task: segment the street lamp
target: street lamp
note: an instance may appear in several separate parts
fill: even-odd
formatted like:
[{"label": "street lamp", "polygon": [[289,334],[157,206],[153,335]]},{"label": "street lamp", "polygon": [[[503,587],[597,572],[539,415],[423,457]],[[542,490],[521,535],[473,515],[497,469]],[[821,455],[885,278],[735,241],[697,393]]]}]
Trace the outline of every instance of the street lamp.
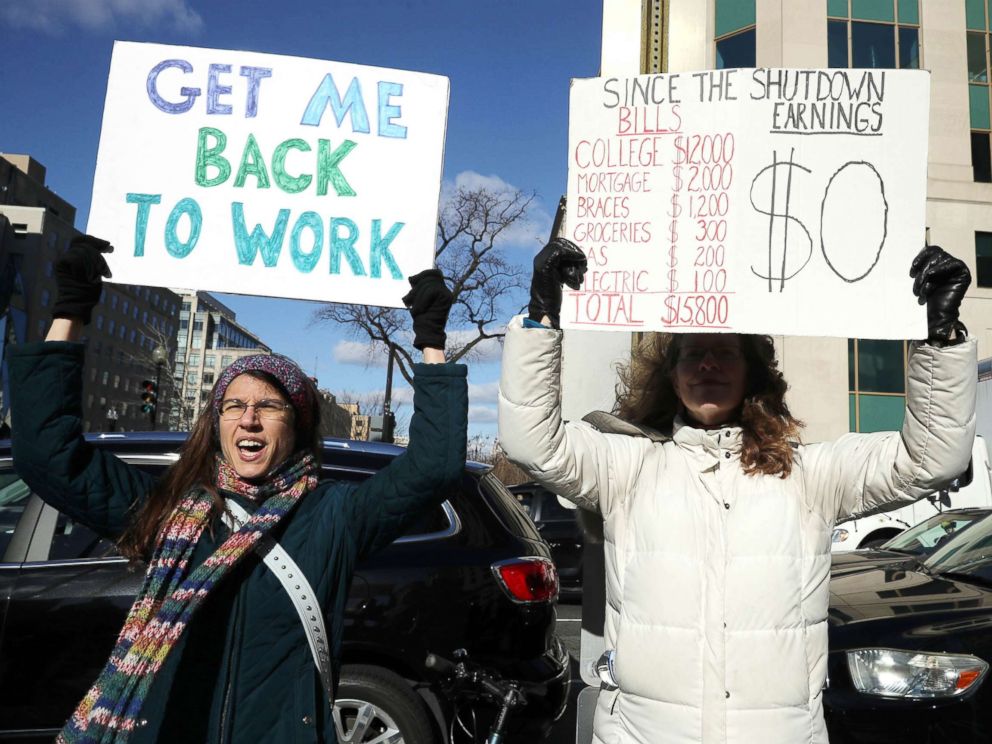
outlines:
[{"label": "street lamp", "polygon": [[[163,345],[159,344],[154,349],[152,353],[152,359],[156,366],[156,380],[155,391],[157,396],[160,389],[161,371],[163,366],[168,360],[168,351]],[[156,427],[156,416],[158,405],[158,401],[156,401],[151,412],[151,425],[153,432]]]}]

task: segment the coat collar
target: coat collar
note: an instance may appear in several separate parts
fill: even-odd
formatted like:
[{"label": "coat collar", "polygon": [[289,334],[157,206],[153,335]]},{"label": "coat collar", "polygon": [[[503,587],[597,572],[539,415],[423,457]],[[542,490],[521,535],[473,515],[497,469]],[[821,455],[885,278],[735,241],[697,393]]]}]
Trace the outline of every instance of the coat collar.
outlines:
[{"label": "coat collar", "polygon": [[724,449],[733,452],[739,452],[742,445],[742,429],[735,425],[727,425],[714,429],[703,429],[697,428],[685,422],[681,416],[677,415],[673,423],[673,440],[681,446],[690,448],[699,447],[706,449]]},{"label": "coat collar", "polygon": [[656,443],[671,441],[686,448],[719,449],[728,449],[733,452],[739,452],[742,444],[742,429],[738,426],[725,426],[718,429],[706,430],[697,428],[687,424],[681,416],[676,416],[673,423],[673,431],[668,433],[643,425],[631,423],[605,411],[595,411],[584,416],[582,420],[602,432],[620,434],[636,437],[645,437]]}]

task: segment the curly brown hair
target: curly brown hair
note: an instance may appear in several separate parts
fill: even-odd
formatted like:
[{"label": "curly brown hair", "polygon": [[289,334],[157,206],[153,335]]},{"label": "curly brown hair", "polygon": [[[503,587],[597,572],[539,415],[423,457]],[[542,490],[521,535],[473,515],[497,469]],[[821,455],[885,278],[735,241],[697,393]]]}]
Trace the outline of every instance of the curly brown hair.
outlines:
[{"label": "curly brown hair", "polygon": [[[798,441],[803,422],[792,416],[785,401],[787,385],[777,363],[773,342],[770,336],[739,334],[747,371],[746,390],[739,417],[743,435],[741,461],[744,473],[775,475],[784,478],[791,474],[793,462],[793,442]],[[649,333],[635,349],[629,364],[620,366],[617,399],[613,413],[631,423],[646,425],[664,432],[671,432],[674,417],[682,409],[672,378],[685,336],[677,334]]]},{"label": "curly brown hair", "polygon": [[[118,543],[120,553],[133,561],[146,560],[152,553],[160,532],[184,496],[193,488],[202,488],[211,494],[214,501],[210,519],[224,511],[224,502],[214,486],[216,470],[215,457],[220,451],[218,416],[213,405],[208,403],[204,406],[196,420],[188,438],[181,448],[179,460],[173,464],[157,482],[148,497],[144,499]],[[309,398],[313,404],[310,417],[294,415],[295,453],[307,449],[320,461],[321,446],[319,405],[315,387]],[[287,402],[291,398],[282,383],[272,374],[259,370],[249,370],[241,374],[266,382],[276,388]],[[213,401],[218,379],[207,400]]]}]

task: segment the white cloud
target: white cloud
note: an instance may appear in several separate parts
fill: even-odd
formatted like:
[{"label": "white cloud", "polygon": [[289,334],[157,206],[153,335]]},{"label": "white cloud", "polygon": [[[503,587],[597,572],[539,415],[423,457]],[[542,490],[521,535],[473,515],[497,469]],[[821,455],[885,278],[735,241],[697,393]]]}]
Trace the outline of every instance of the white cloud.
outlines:
[{"label": "white cloud", "polygon": [[470,405],[468,412],[468,421],[474,423],[493,423],[497,421],[497,412],[496,408],[489,406],[484,406]]},{"label": "white cloud", "polygon": [[[501,235],[500,240],[510,247],[531,249],[535,252],[546,243],[552,223],[552,217],[540,202],[535,199],[524,218],[518,221]],[[442,185],[441,199],[443,204],[458,188],[474,189],[485,188],[496,192],[513,191],[518,189],[496,175],[485,175],[472,171],[463,171],[455,176],[453,181],[445,181]]]},{"label": "white cloud", "polygon": [[491,403],[497,402],[499,385],[498,382],[489,382],[491,383],[471,384],[468,385],[468,391],[469,399],[472,404]]},{"label": "white cloud", "polygon": [[392,404],[394,409],[399,403],[412,404],[413,400],[413,388],[407,386],[401,387],[397,387],[394,385],[392,392]]},{"label": "white cloud", "polygon": [[[332,350],[333,361],[343,364],[359,366],[366,368],[384,368],[389,360],[384,346],[366,341],[342,340],[336,343]],[[467,361],[476,364],[498,362],[502,355],[502,346],[498,339],[488,339],[475,346]],[[476,336],[476,330],[449,330],[447,332],[448,341],[447,346],[449,350],[461,344],[466,343]],[[409,333],[400,336],[400,343],[405,343],[409,337]]]},{"label": "white cloud", "polygon": [[54,34],[60,34],[74,27],[94,32],[146,28],[163,29],[190,34],[197,34],[204,29],[203,18],[183,0],[36,0],[30,3],[17,0],[5,0],[0,6],[0,22],[15,28],[27,29]]},{"label": "white cloud", "polygon": [[385,367],[389,358],[384,346],[377,344],[373,345],[369,342],[349,341],[343,340],[337,342],[331,351],[334,361],[343,364],[356,365],[364,367]]}]

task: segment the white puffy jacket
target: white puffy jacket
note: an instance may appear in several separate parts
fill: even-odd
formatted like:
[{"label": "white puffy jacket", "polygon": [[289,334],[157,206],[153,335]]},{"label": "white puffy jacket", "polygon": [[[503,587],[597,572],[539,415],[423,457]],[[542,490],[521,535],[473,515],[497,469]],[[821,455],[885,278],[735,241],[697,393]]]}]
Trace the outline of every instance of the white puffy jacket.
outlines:
[{"label": "white puffy jacket", "polygon": [[828,588],[832,528],[839,519],[897,506],[924,497],[966,469],[975,432],[976,343],[972,340],[944,349],[914,343],[908,367],[907,412],[901,433],[848,434],[833,442],[797,446],[791,477],[745,476],[739,464],[741,430],[731,425],[715,432],[677,425],[670,439],[602,414],[598,426],[626,433],[606,433],[586,423],[563,423],[560,416],[560,331],[523,328],[519,316],[510,323],[503,355],[499,402],[499,439],[509,456],[545,486],[582,507],[600,512],[605,520],[606,599],[605,642],[614,650],[619,691],[600,695],[594,726],[596,744],[826,744],[821,695],[826,677]]}]

